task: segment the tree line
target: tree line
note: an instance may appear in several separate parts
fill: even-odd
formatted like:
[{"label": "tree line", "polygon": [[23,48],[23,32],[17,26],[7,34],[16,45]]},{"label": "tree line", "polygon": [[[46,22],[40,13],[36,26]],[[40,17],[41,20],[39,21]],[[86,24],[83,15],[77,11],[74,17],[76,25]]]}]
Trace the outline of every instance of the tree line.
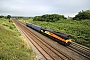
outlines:
[{"label": "tree line", "polygon": [[[45,15],[39,16],[35,16],[33,20],[34,21],[42,21],[53,22],[63,19],[67,19],[64,15],[54,14],[47,14]],[[75,17],[71,18],[74,20],[81,20],[90,19],[90,10],[84,10],[86,11],[81,10],[83,11],[78,12],[77,16],[76,14]]]},{"label": "tree line", "polygon": [[[33,18],[33,21],[40,21],[53,22],[63,19],[67,19],[64,15],[54,14],[44,14],[46,15],[32,17],[16,17],[19,18]],[[74,20],[81,20],[90,19],[90,10],[84,10],[86,11],[81,10],[83,11],[78,12],[77,16],[76,14],[75,17],[71,18]],[[5,16],[1,15],[0,18],[6,18],[10,19],[11,17],[11,15],[9,15]]]},{"label": "tree line", "polygon": [[10,19],[11,17],[11,15],[4,16],[2,15],[1,14],[0,18],[5,18]]}]

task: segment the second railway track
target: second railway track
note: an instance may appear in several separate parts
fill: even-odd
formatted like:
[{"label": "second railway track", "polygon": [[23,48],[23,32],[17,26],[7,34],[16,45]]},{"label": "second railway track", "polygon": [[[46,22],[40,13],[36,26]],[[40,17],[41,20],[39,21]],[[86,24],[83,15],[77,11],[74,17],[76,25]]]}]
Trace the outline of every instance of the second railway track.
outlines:
[{"label": "second railway track", "polygon": [[66,47],[68,48],[81,55],[85,57],[90,60],[90,48],[88,48],[82,45],[78,44],[74,42],[71,42],[73,43],[69,46]]}]

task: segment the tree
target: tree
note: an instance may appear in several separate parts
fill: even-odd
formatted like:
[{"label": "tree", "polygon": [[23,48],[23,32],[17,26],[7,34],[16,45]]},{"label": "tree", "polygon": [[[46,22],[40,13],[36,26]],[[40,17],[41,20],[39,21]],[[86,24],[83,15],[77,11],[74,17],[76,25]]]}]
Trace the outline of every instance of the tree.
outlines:
[{"label": "tree", "polygon": [[48,14],[40,16],[35,16],[33,20],[34,21],[42,21],[53,22],[57,21],[61,19],[65,19],[64,15],[52,14]]},{"label": "tree", "polygon": [[7,15],[7,18],[10,19],[11,17],[11,15]]},{"label": "tree", "polygon": [[83,10],[79,12],[78,13],[73,19],[75,20],[79,20],[84,19],[82,20],[86,19],[90,19],[90,10],[83,11]]}]

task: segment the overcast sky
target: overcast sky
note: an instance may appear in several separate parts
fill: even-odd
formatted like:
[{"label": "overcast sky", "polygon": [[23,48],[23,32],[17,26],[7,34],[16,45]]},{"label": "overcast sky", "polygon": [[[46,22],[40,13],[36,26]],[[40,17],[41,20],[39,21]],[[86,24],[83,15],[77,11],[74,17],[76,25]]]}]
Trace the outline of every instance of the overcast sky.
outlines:
[{"label": "overcast sky", "polygon": [[86,10],[90,10],[90,0],[0,0],[0,15],[6,15],[6,17],[9,13],[12,17],[12,15],[15,16],[30,16],[28,17],[33,16],[47,14],[61,14],[67,17],[68,16],[75,16],[79,11]]}]

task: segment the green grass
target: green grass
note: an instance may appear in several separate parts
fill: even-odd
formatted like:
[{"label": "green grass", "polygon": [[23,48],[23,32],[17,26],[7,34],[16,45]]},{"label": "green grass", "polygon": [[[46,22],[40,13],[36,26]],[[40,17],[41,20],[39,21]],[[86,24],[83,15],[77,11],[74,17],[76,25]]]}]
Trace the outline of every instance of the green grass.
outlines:
[{"label": "green grass", "polygon": [[34,53],[33,52],[28,46],[26,42],[15,27],[12,22],[13,21],[9,22],[8,23],[8,19],[0,18],[0,60],[37,60],[35,57]]},{"label": "green grass", "polygon": [[37,21],[33,21],[33,19],[23,18],[19,20],[21,20],[27,22],[33,23],[33,24],[37,25],[48,28],[61,32],[66,33],[64,34],[68,34],[74,37],[74,41],[80,44],[84,45],[88,47],[90,47],[90,20],[83,20],[79,21],[75,20],[61,20],[54,22],[47,22]]}]

